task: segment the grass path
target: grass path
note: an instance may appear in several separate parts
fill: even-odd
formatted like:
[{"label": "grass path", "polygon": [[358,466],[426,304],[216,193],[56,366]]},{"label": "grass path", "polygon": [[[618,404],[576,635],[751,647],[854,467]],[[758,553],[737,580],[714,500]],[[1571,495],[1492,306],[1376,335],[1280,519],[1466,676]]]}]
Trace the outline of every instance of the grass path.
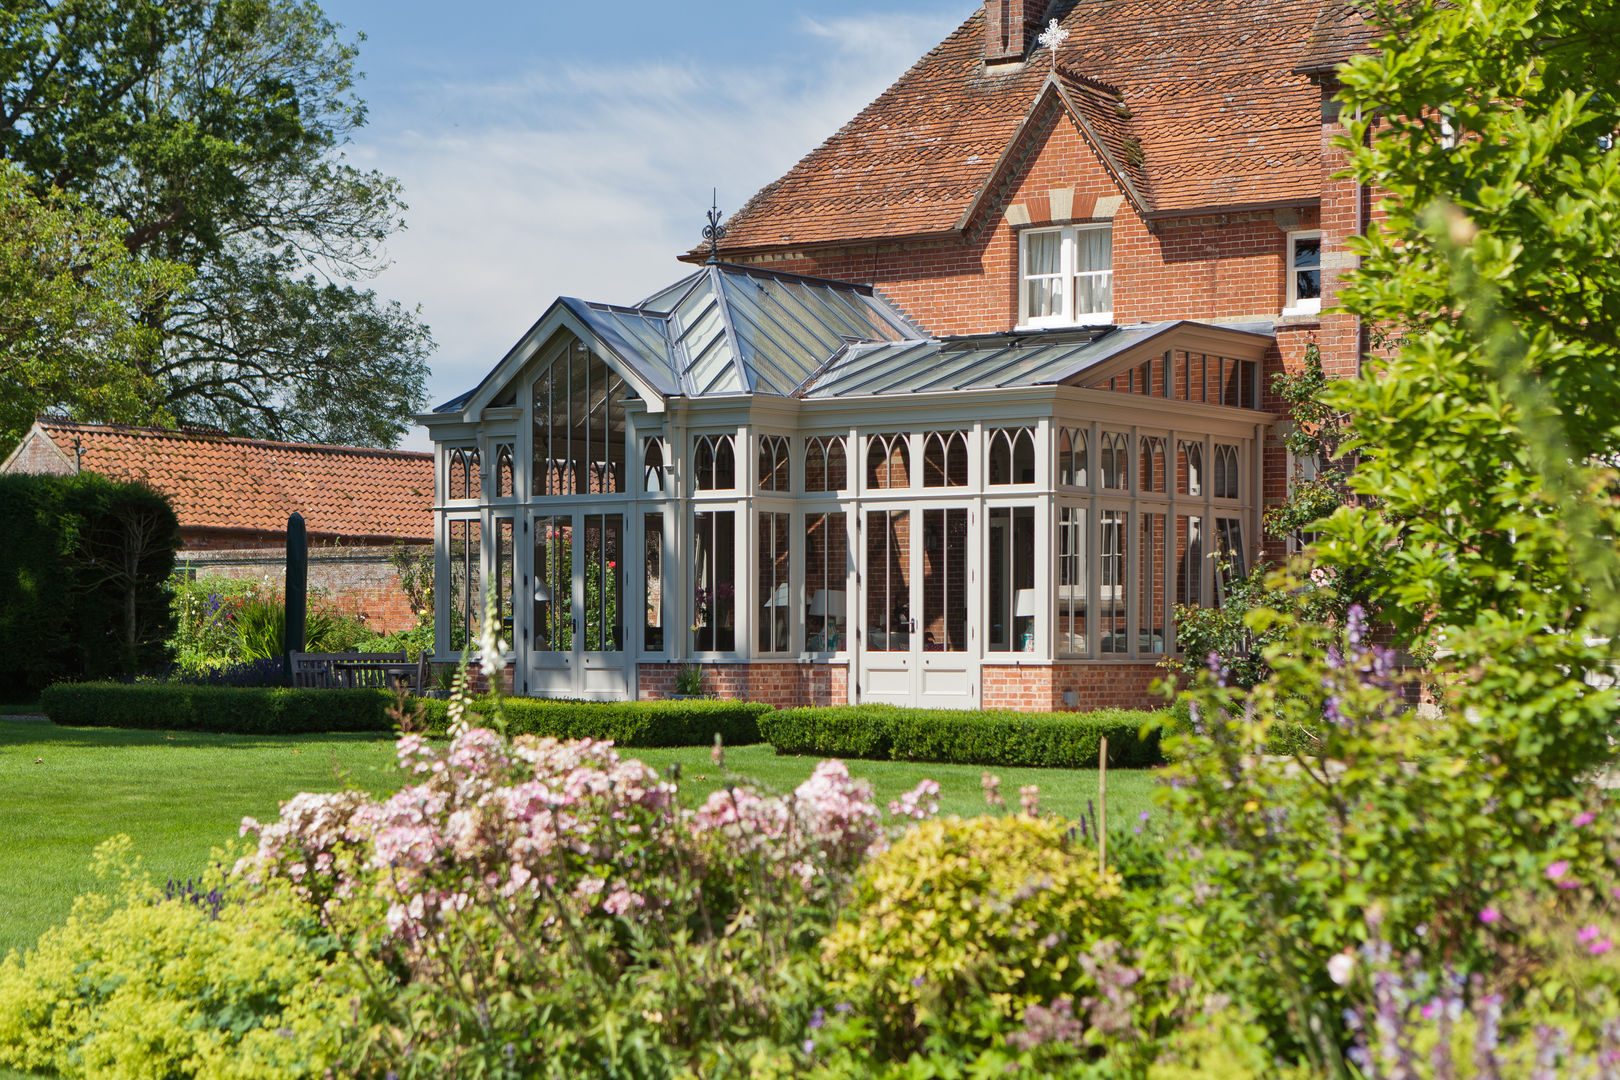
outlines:
[{"label": "grass path", "polygon": [[[302,790],[335,790],[340,772],[354,785],[379,794],[398,789],[391,738],[371,735],[235,736],[58,727],[45,721],[0,718],[0,911],[0,954],[32,943],[45,928],[67,917],[73,897],[97,885],[87,866],[95,845],[113,834],[128,833],[155,881],[195,876],[207,865],[210,849],[235,839],[242,816],[274,817],[281,801]],[[851,761],[851,773],[871,779],[882,806],[927,776],[940,782],[943,811],[968,815],[983,811],[979,767]],[[1003,792],[1015,806],[1020,784],[1040,784],[1046,810],[1074,817],[1095,797],[1096,774],[1088,770],[1002,769]],[[732,772],[778,791],[790,790],[810,774],[818,758],[778,756],[764,745],[728,748],[727,765]],[[706,748],[630,751],[661,770],[674,763],[681,764],[683,795],[694,803],[725,782]],[[1115,828],[1130,827],[1150,802],[1150,773],[1117,770],[1109,776],[1109,816]]]}]

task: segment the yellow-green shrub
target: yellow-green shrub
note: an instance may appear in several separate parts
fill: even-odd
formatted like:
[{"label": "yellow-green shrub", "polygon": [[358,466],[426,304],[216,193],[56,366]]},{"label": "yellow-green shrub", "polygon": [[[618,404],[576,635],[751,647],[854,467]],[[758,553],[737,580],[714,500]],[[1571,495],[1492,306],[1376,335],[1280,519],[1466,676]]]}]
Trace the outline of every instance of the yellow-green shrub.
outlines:
[{"label": "yellow-green shrub", "polygon": [[[79,898],[67,923],[46,932],[32,951],[10,954],[0,965],[0,1066],[101,1080],[262,1080],[322,1075],[337,1047],[337,1023],[347,1012],[327,957],[333,946],[305,906],[297,903],[283,887],[246,892],[238,885],[219,907],[192,899],[164,899],[131,858],[129,837],[116,837],[96,850],[97,874],[118,879],[113,896],[93,893]],[[217,876],[203,885],[204,892],[219,884]]]},{"label": "yellow-green shrub", "polygon": [[1095,851],[1073,842],[1063,821],[1022,817],[951,818],[920,823],[863,869],[845,916],[823,943],[822,961],[832,1002],[849,1002],[853,1014],[870,1022],[879,1053],[902,1056],[932,1031],[971,1038],[1018,1021],[1025,1006],[1088,990],[1089,982],[1076,959],[1093,940],[1116,933],[1121,919],[1119,876],[1099,872]]}]

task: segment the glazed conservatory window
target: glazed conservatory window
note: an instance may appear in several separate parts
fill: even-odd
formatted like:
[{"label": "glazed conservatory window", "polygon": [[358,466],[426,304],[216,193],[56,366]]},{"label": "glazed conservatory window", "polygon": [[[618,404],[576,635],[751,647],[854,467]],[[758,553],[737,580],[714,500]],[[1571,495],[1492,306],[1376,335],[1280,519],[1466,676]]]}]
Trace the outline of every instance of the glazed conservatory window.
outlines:
[{"label": "glazed conservatory window", "polygon": [[1059,483],[1066,486],[1089,487],[1088,459],[1089,429],[1060,429],[1058,453]]},{"label": "glazed conservatory window", "polygon": [[643,647],[646,652],[655,653],[664,651],[666,644],[664,625],[666,616],[664,600],[663,552],[664,516],[656,513],[644,515],[643,536],[644,556],[643,571],[643,592],[644,610]]},{"label": "glazed conservatory window", "polygon": [[667,484],[668,480],[663,443],[661,439],[652,438],[643,441],[642,466],[644,491],[649,494],[670,494]]},{"label": "glazed conservatory window", "polygon": [[790,534],[791,514],[763,512],[757,515],[758,533],[757,600],[761,607],[757,614],[757,650],[761,653],[780,653],[790,648],[792,615],[797,606],[790,594],[789,569],[791,545]]},{"label": "glazed conservatory window", "polygon": [[574,620],[572,602],[573,530],[571,515],[556,516],[536,516],[533,521],[534,548],[533,561],[534,579],[533,606],[530,640],[532,649],[543,652],[573,650]]},{"label": "glazed conservatory window", "polygon": [[867,487],[873,489],[906,488],[910,486],[909,471],[909,450],[907,436],[903,433],[872,435],[868,440],[867,465]]},{"label": "glazed conservatory window", "polygon": [[697,513],[693,515],[695,552],[693,604],[692,649],[701,652],[735,652],[735,628],[736,556],[735,513],[731,511]]},{"label": "glazed conservatory window", "polygon": [[515,473],[513,447],[511,443],[504,443],[497,446],[495,474],[495,498],[512,498],[515,493]]},{"label": "glazed conservatory window", "polygon": [[1284,314],[1310,314],[1320,311],[1321,269],[1321,233],[1317,231],[1304,231],[1287,234],[1287,304]]},{"label": "glazed conservatory window", "polygon": [[697,490],[733,490],[735,486],[735,460],[732,435],[707,435],[698,437],[694,443],[693,466]]},{"label": "glazed conservatory window", "polygon": [[781,436],[764,435],[760,437],[758,459],[758,490],[785,492],[791,490],[789,447],[788,438]]},{"label": "glazed conservatory window", "polygon": [[844,512],[806,514],[806,559],[805,582],[807,650],[815,652],[847,649],[848,547],[847,520]]},{"label": "glazed conservatory window", "polygon": [[475,448],[457,448],[451,450],[447,464],[447,500],[478,500],[481,495],[481,471],[480,452]]},{"label": "glazed conservatory window", "polygon": [[964,431],[948,432],[930,432],[925,436],[923,470],[925,487],[947,487],[966,486],[968,482],[967,441]]},{"label": "glazed conservatory window", "polygon": [[1020,323],[1031,326],[1086,324],[1106,324],[1112,320],[1112,225],[1066,227],[1024,231],[1020,236]]},{"label": "glazed conservatory window", "polygon": [[1224,499],[1236,499],[1240,497],[1240,480],[1239,457],[1236,446],[1217,444],[1214,449],[1214,476],[1213,497]]},{"label": "glazed conservatory window", "polygon": [[988,433],[989,444],[988,461],[988,484],[995,485],[1031,484],[1035,482],[1035,459],[1033,433],[1029,428],[998,429]]},{"label": "glazed conservatory window", "polygon": [[448,522],[449,594],[449,611],[448,646],[451,651],[460,651],[477,638],[483,600],[481,581],[481,523],[476,520],[452,520]]},{"label": "glazed conservatory window", "polygon": [[990,651],[1034,651],[1036,646],[1034,511],[1032,507],[993,507],[988,512],[988,553],[986,562],[987,646]]},{"label": "glazed conservatory window", "polygon": [[1088,613],[1087,590],[1089,569],[1087,524],[1088,512],[1084,508],[1064,506],[1059,508],[1056,587],[1054,601],[1057,624],[1055,649],[1059,656],[1081,656],[1087,653],[1087,621]]},{"label": "glazed conservatory window", "polygon": [[1181,441],[1178,444],[1178,468],[1177,495],[1203,495],[1203,448],[1201,443]]},{"label": "glazed conservatory window", "polygon": [[1127,490],[1129,486],[1129,436],[1121,432],[1111,432],[1103,431],[1100,438],[1101,477],[1102,487],[1108,490]]},{"label": "glazed conservatory window", "polygon": [[843,438],[838,436],[821,436],[807,439],[805,445],[805,488],[811,492],[837,492],[847,487],[847,464]]},{"label": "glazed conservatory window", "polygon": [[624,492],[626,401],[631,395],[622,379],[576,340],[531,385],[533,465],[531,476],[531,495],[544,496]]},{"label": "glazed conservatory window", "polygon": [[1141,439],[1140,471],[1138,477],[1139,490],[1144,493],[1164,493],[1166,489],[1166,463],[1165,438],[1157,436],[1148,436]]}]

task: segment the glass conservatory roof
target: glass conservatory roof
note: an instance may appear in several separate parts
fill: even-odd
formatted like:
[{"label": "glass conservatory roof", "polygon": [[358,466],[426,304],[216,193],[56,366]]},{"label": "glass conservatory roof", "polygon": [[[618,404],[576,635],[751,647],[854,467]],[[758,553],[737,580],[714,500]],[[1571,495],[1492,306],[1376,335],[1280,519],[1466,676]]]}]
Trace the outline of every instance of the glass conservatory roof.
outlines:
[{"label": "glass conservatory roof", "polygon": [[[597,348],[623,364],[644,387],[668,398],[763,394],[785,397],[824,398],[1048,385],[1065,382],[1176,327],[1196,325],[1181,321],[932,339],[871,287],[726,264],[710,264],[634,306],[618,306],[563,297],[554,305],[576,318]],[[1221,326],[1221,330],[1271,337],[1271,323],[1259,322]],[[477,394],[474,390],[436,408],[437,414],[460,410]]]}]

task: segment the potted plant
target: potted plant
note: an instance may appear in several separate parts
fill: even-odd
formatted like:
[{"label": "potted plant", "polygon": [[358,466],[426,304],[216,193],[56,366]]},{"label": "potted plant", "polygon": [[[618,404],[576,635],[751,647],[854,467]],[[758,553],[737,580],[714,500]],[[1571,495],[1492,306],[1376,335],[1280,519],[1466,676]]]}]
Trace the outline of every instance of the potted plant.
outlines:
[{"label": "potted plant", "polygon": [[703,698],[703,674],[701,666],[694,664],[684,664],[677,670],[674,692],[668,696],[668,700],[690,700]]}]

